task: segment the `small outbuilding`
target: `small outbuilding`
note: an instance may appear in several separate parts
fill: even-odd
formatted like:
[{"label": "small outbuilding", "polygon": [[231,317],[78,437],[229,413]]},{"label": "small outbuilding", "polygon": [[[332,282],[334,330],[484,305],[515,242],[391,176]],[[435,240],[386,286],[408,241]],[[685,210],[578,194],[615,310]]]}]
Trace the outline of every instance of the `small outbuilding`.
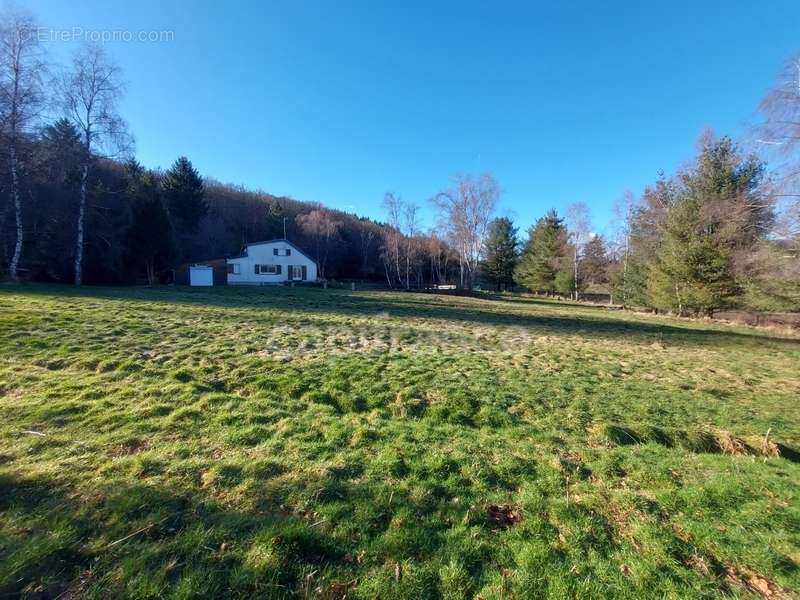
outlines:
[{"label": "small outbuilding", "polygon": [[192,265],[189,269],[189,282],[190,286],[213,286],[213,268],[208,265]]}]

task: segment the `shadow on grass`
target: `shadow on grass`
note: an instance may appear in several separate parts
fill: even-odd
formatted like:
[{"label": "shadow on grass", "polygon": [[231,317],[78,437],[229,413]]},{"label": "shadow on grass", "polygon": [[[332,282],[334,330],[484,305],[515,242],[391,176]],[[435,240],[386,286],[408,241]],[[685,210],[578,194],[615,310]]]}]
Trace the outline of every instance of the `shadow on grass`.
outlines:
[{"label": "shadow on grass", "polygon": [[[800,350],[800,339],[774,336],[754,331],[740,331],[692,323],[681,324],[656,317],[642,317],[638,320],[613,315],[606,307],[577,305],[532,298],[490,298],[478,299],[417,293],[354,292],[311,288],[261,287],[257,288],[227,287],[208,289],[176,288],[81,288],[47,285],[31,285],[19,287],[7,286],[1,290],[31,295],[70,298],[90,298],[150,302],[164,302],[241,309],[268,309],[294,312],[321,313],[359,317],[378,316],[440,320],[485,326],[519,327],[551,334],[573,334],[611,338],[637,337],[649,341],[664,341],[670,343],[723,346],[740,343],[767,344],[781,349]],[[575,315],[550,314],[546,311],[575,309]],[[540,313],[529,312],[517,306],[540,309]]]},{"label": "shadow on grass", "polygon": [[[355,584],[377,585],[383,598],[437,598],[436,569],[422,569],[397,581],[393,574],[397,561],[435,562],[453,523],[436,518],[439,507],[450,506],[450,497],[441,486],[431,486],[432,493],[416,499],[405,490],[394,493],[391,507],[386,501],[387,494],[353,480],[355,473],[344,470],[309,476],[269,471],[250,481],[248,510],[233,510],[213,500],[245,482],[246,467],[231,464],[214,467],[216,475],[208,490],[169,489],[143,481],[104,481],[80,492],[47,478],[0,474],[0,597],[48,598],[107,597],[193,597],[344,598]],[[349,535],[333,535],[325,526],[337,524],[312,512],[291,513],[284,503],[299,496],[306,499],[302,505],[332,509]],[[484,554],[472,564],[473,585],[481,578],[486,563],[491,563],[488,544]],[[402,515],[402,522],[391,523],[397,514]],[[370,556],[366,565],[358,556]]]},{"label": "shadow on grass", "polygon": [[[232,511],[212,502],[195,500],[190,494],[169,491],[145,484],[106,483],[86,499],[44,478],[21,478],[0,474],[0,512],[5,518],[0,529],[0,597],[51,598],[80,597],[89,591],[108,597],[151,595],[153,590],[181,589],[184,595],[195,597],[225,597],[230,593],[265,595],[277,598],[295,596],[307,573],[344,559],[343,549],[329,536],[298,518],[273,512],[255,513]],[[251,545],[243,548],[243,539]]]},{"label": "shadow on grass", "polygon": [[604,433],[608,440],[618,445],[635,445],[649,443],[655,443],[670,448],[679,447],[694,453],[719,454],[770,457],[780,457],[795,463],[800,462],[800,451],[781,443],[763,439],[761,445],[749,442],[726,431],[687,430],[649,426],[644,426],[637,429],[616,425],[609,425],[604,428]]}]

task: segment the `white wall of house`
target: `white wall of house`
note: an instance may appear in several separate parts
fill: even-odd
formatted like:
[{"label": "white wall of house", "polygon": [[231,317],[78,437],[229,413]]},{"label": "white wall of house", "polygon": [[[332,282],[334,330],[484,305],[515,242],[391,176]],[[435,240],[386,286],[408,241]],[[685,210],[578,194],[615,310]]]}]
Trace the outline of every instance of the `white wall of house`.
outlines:
[{"label": "white wall of house", "polygon": [[262,284],[281,283],[289,281],[317,281],[317,264],[294,245],[284,240],[273,240],[271,241],[248,244],[242,256],[227,259],[228,269],[227,281],[229,285],[244,284]]}]

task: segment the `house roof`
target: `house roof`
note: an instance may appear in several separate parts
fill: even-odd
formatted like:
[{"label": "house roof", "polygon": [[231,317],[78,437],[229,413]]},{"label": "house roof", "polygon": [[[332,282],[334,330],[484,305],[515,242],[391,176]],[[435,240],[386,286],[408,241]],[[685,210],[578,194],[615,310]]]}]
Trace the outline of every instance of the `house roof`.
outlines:
[{"label": "house roof", "polygon": [[283,243],[291,247],[304,256],[313,262],[315,262],[305,251],[297,246],[297,245],[286,239],[280,238],[275,239],[246,243],[243,253],[237,256],[228,257],[228,260],[241,258],[245,258],[248,256],[247,249],[252,246],[263,245],[274,243]]}]

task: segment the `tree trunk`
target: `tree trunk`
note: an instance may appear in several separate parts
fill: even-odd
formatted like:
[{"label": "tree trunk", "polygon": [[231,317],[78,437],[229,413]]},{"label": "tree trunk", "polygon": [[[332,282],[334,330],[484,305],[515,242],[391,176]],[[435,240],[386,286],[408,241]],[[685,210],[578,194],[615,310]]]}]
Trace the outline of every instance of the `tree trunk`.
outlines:
[{"label": "tree trunk", "polygon": [[12,194],[15,216],[16,238],[13,255],[10,263],[9,270],[11,279],[16,282],[19,280],[18,275],[18,267],[21,255],[23,240],[23,232],[21,202],[19,192],[16,153],[16,143],[13,139],[9,147],[10,154],[10,158]]},{"label": "tree trunk", "polygon": [[82,285],[82,269],[84,236],[84,223],[87,188],[87,184],[89,165],[87,158],[83,166],[81,178],[79,204],[76,239],[76,250],[74,267],[75,271],[75,285],[78,286]]},{"label": "tree trunk", "polygon": [[388,261],[384,259],[385,274],[386,272],[387,282],[390,289],[393,289],[392,280],[390,273],[390,266]]},{"label": "tree trunk", "polygon": [[578,289],[578,256],[577,241],[574,250],[574,263],[573,267],[574,283],[574,300],[577,301],[579,300]]},{"label": "tree trunk", "polygon": [[394,248],[395,270],[395,275],[397,279],[398,284],[402,287],[402,276],[400,264],[399,243],[399,234],[395,233],[394,236]]},{"label": "tree trunk", "polygon": [[676,300],[677,300],[678,306],[678,316],[683,316],[683,307],[680,293],[678,284],[676,283],[674,287],[675,287]]}]

